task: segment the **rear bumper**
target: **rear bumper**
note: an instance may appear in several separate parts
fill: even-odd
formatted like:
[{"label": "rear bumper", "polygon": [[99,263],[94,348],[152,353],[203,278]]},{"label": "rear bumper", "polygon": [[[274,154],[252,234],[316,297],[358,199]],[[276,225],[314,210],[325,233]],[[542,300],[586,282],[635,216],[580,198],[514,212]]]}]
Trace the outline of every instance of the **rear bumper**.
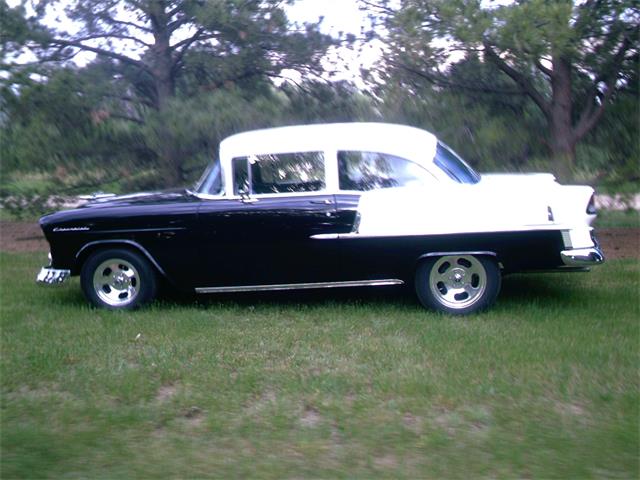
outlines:
[{"label": "rear bumper", "polygon": [[42,267],[40,271],[37,276],[36,281],[38,284],[53,285],[59,285],[65,282],[71,275],[71,271],[63,269],[54,269],[50,267]]},{"label": "rear bumper", "polygon": [[604,263],[605,259],[601,250],[597,245],[589,248],[581,248],[561,251],[561,257],[564,264],[569,267],[587,267],[597,265]]}]

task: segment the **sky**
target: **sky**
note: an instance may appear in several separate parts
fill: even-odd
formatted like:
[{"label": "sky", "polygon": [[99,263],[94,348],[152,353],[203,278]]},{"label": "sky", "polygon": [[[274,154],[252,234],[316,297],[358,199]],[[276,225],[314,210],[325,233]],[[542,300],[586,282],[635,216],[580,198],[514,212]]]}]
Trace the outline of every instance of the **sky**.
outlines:
[{"label": "sky", "polygon": [[[293,22],[314,22],[322,18],[321,29],[323,33],[335,36],[349,33],[361,38],[362,29],[368,27],[367,14],[358,9],[358,0],[297,0],[294,4],[286,8],[288,17]],[[329,78],[333,80],[349,80],[364,88],[359,72],[363,68],[370,68],[380,57],[382,53],[382,46],[375,41],[365,45],[357,43],[352,49],[342,48],[330,51],[325,62],[325,67],[335,73]]]},{"label": "sky", "polygon": [[359,34],[361,28],[365,23],[366,18],[365,14],[358,9],[357,0],[299,0],[287,8],[288,16],[290,20],[299,22],[308,21],[315,21],[323,16],[322,31],[325,33],[337,35],[341,31],[347,33]]}]

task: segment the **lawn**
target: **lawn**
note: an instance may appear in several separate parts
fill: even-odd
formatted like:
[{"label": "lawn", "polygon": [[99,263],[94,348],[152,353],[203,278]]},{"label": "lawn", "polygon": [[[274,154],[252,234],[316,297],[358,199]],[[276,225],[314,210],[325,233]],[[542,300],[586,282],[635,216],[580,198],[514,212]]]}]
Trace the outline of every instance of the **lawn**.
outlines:
[{"label": "lawn", "polygon": [[598,212],[598,216],[595,222],[595,228],[614,228],[627,227],[640,228],[640,212],[633,210],[618,211],[608,210],[602,210]]},{"label": "lawn", "polygon": [[589,274],[555,274],[506,277],[497,305],[487,314],[461,319],[426,312],[403,290],[358,290],[341,292],[188,298],[156,303],[141,312],[115,313],[90,309],[81,296],[77,280],[62,288],[38,288],[32,280],[44,254],[0,254],[1,292],[1,478],[251,477],[270,478],[475,478],[638,478],[640,262],[611,261]]}]

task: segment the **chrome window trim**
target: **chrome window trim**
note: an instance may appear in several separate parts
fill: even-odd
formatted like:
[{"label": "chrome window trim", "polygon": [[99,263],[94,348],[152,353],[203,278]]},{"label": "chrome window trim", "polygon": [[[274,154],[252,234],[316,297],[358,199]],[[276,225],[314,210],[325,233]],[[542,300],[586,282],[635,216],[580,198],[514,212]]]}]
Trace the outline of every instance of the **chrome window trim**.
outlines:
[{"label": "chrome window trim", "polygon": [[286,284],[260,285],[236,286],[214,287],[201,287],[195,289],[196,293],[202,294],[211,293],[229,293],[248,292],[271,291],[280,291],[308,289],[327,288],[358,287],[369,287],[382,286],[403,285],[404,281],[397,279],[382,279],[378,280],[370,280],[352,281],[330,282],[304,283]]},{"label": "chrome window trim", "polygon": [[203,194],[204,193],[193,192],[192,195],[202,200],[218,200],[227,199],[229,198],[225,193],[217,194],[219,195]]},{"label": "chrome window trim", "polygon": [[283,192],[279,193],[259,194],[251,194],[247,197],[243,197],[239,195],[234,195],[225,198],[235,200],[242,200],[247,198],[252,199],[269,199],[274,198],[274,199],[286,197],[305,197],[320,196],[335,195],[335,194],[326,189],[314,191],[304,192]]},{"label": "chrome window trim", "polygon": [[[229,199],[264,198],[279,198],[283,196],[301,196],[318,194],[327,195],[333,189],[329,184],[329,179],[332,174],[330,164],[337,162],[337,159],[329,159],[325,148],[321,150],[298,150],[290,152],[268,152],[256,153],[249,155],[231,157],[229,161],[229,176],[231,180],[231,187],[229,195],[225,197]],[[248,168],[248,180],[251,186],[252,181],[251,161],[249,157],[253,156],[268,155],[287,155],[304,154],[306,153],[316,153],[321,155],[322,159],[323,169],[322,167],[323,176],[322,180],[324,184],[323,188],[319,190],[296,192],[277,192],[265,194],[248,193],[246,196],[235,194],[235,173],[233,164],[236,159],[244,159],[249,163]]]}]

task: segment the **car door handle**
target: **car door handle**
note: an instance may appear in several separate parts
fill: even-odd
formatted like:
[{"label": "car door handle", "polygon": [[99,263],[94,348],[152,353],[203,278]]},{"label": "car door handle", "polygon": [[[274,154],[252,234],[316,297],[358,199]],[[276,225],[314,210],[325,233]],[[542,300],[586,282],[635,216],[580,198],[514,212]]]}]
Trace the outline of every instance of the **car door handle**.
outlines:
[{"label": "car door handle", "polygon": [[323,199],[325,200],[310,200],[311,205],[312,204],[330,205],[334,204],[332,203],[334,202],[328,199]]}]

